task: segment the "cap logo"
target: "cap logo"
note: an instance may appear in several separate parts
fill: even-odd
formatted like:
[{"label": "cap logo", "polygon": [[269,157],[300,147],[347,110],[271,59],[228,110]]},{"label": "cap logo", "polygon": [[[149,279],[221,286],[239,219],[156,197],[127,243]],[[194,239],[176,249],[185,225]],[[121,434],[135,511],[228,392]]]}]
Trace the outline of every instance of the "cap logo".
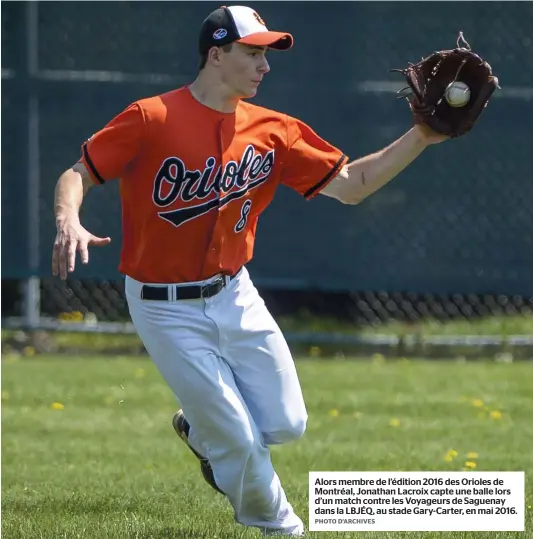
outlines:
[{"label": "cap logo", "polygon": [[266,24],[262,18],[260,17],[258,13],[254,11],[253,14],[253,15],[255,18],[261,25],[266,26]]},{"label": "cap logo", "polygon": [[213,37],[215,40],[219,40],[222,39],[227,36],[227,30],[223,28],[220,28],[213,33]]}]

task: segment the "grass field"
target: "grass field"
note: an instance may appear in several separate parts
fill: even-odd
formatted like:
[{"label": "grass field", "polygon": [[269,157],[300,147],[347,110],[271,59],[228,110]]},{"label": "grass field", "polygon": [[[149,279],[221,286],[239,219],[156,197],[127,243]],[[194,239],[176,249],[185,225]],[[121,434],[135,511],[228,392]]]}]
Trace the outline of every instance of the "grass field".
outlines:
[{"label": "grass field", "polygon": [[[234,524],[231,511],[224,497],[217,495],[202,481],[196,460],[174,434],[169,422],[176,406],[173,397],[148,358],[68,358],[36,356],[29,359],[2,359],[2,535],[3,539],[140,538],[212,539],[257,537],[259,532]],[[417,361],[384,361],[380,356],[371,361],[310,360],[297,362],[309,412],[308,431],[301,440],[272,450],[273,460],[292,504],[307,524],[308,471],[379,470],[461,470],[468,460],[476,471],[526,470],[526,532],[473,533],[447,532],[415,532],[309,533],[310,537],[325,538],[493,538],[533,538],[533,484],[528,480],[533,472],[533,367],[531,363],[496,364]],[[444,458],[453,449],[455,457]]]}]

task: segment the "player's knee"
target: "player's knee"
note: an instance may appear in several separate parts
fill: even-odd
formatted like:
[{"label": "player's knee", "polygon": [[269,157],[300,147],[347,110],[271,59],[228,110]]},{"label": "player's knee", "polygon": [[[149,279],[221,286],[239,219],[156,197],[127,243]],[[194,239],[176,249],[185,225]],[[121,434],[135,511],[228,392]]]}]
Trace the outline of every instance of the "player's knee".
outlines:
[{"label": "player's knee", "polygon": [[307,414],[294,417],[286,417],[284,422],[278,425],[278,428],[269,432],[264,435],[267,443],[271,445],[278,444],[283,444],[297,439],[303,436],[305,432],[307,423]]},{"label": "player's knee", "polygon": [[307,415],[305,415],[297,418],[288,425],[290,426],[286,429],[285,434],[286,441],[290,441],[295,440],[302,437],[306,431],[307,421]]}]

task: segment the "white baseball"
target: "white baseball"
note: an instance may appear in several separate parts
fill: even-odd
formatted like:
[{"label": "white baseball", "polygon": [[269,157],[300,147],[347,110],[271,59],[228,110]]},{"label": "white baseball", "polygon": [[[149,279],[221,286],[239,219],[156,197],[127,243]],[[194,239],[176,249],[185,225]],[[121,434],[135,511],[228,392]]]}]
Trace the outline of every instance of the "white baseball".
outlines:
[{"label": "white baseball", "polygon": [[462,82],[452,82],[447,86],[445,93],[445,98],[448,104],[453,107],[460,107],[464,106],[469,102],[471,93],[468,85]]}]

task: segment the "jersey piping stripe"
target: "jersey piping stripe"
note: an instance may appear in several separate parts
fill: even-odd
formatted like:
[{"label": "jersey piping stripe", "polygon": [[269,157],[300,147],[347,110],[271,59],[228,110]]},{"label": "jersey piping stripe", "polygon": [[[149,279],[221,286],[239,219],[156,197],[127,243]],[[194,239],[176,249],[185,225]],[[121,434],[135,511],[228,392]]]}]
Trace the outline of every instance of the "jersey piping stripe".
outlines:
[{"label": "jersey piping stripe", "polygon": [[346,158],[346,154],[343,154],[334,166],[324,178],[313,187],[311,187],[306,193],[305,191],[304,197],[307,198],[311,197],[315,192],[319,190],[331,179],[333,175],[339,168],[342,163]]},{"label": "jersey piping stripe", "polygon": [[83,153],[87,163],[93,174],[96,178],[100,184],[102,184],[106,181],[101,177],[93,163],[88,153],[87,147],[87,143],[84,143],[83,148]]}]

